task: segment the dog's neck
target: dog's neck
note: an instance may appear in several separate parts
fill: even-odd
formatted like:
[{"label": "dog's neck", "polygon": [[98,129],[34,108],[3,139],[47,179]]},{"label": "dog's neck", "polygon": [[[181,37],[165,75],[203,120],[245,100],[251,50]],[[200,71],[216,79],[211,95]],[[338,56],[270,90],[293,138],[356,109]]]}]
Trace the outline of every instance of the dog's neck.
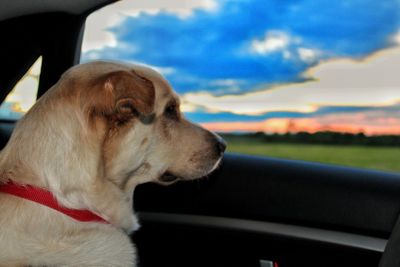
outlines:
[{"label": "dog's neck", "polygon": [[9,179],[22,184],[28,184],[44,188],[51,192],[61,205],[73,209],[90,209],[109,221],[114,225],[119,226],[128,232],[137,226],[132,225],[137,223],[132,214],[131,196],[119,188],[104,177],[104,165],[102,161],[102,129],[98,129],[93,134],[89,134],[84,118],[75,110],[76,106],[66,104],[62,105],[63,111],[59,110],[57,103],[46,103],[46,98],[42,98],[39,106],[35,105],[18,123],[6,147],[0,153],[0,183],[3,183]]},{"label": "dog's neck", "polygon": [[84,222],[94,222],[110,224],[106,220],[89,210],[84,210],[70,209],[60,205],[54,195],[49,191],[42,188],[26,184],[22,185],[9,180],[6,183],[0,184],[0,193],[8,194],[34,202],[52,209],[64,214],[72,218],[77,221]]}]

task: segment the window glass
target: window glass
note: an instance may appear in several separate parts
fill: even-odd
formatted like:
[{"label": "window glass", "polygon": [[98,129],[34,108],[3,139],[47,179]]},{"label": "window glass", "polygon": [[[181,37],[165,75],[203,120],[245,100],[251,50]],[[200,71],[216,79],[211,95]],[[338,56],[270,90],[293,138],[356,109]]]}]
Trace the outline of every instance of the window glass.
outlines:
[{"label": "window glass", "polygon": [[22,117],[24,113],[26,113],[35,102],[36,100],[42,59],[43,58],[39,57],[22,78],[15,86],[6,98],[4,102],[0,105],[0,119],[11,120],[16,120]]},{"label": "window glass", "polygon": [[182,109],[187,117],[209,129],[222,133],[228,141],[228,151],[242,153],[316,161],[393,171],[400,171],[398,160],[400,156],[400,26],[400,2],[395,0],[279,1],[244,0],[240,1],[195,0],[191,1],[133,1],[126,0],[106,7],[90,15],[86,24],[82,55],[82,62],[100,59],[107,59],[146,64],[161,72],[171,83],[182,99]]}]

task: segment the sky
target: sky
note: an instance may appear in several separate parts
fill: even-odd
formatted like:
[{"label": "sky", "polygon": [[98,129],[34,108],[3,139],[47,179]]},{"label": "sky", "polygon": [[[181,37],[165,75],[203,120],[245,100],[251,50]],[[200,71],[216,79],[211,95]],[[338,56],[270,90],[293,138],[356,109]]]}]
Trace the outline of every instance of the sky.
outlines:
[{"label": "sky", "polygon": [[41,70],[42,57],[39,57],[15,86],[0,107],[0,119],[11,120],[17,120],[21,118],[23,114],[27,112],[36,101],[37,92],[39,83],[40,70]]},{"label": "sky", "polygon": [[180,95],[186,117],[212,130],[234,132],[289,132],[327,130],[371,134],[400,134],[400,0],[317,0],[274,0],[264,1],[249,0],[221,1],[213,0],[165,1],[147,0],[125,0],[106,7],[89,16],[86,26],[82,51],[82,62],[100,59],[118,60],[149,65],[162,73]]}]

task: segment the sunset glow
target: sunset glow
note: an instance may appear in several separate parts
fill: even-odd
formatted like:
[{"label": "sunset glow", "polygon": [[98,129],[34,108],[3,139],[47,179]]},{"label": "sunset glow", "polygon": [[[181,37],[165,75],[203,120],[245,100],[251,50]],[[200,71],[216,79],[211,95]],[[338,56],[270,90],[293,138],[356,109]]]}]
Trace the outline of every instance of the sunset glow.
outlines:
[{"label": "sunset glow", "polygon": [[339,121],[335,123],[327,124],[320,119],[312,118],[293,119],[283,118],[284,119],[274,118],[275,119],[270,119],[260,122],[226,122],[204,123],[200,125],[210,130],[218,132],[253,132],[276,133],[282,134],[287,133],[291,133],[306,132],[313,133],[321,131],[329,131],[345,133],[351,133],[355,134],[359,133],[363,133],[367,135],[400,135],[400,121],[396,118],[388,118],[384,119],[391,123],[384,125],[372,125],[364,122],[364,123],[355,122],[351,124],[349,123],[340,123]]}]

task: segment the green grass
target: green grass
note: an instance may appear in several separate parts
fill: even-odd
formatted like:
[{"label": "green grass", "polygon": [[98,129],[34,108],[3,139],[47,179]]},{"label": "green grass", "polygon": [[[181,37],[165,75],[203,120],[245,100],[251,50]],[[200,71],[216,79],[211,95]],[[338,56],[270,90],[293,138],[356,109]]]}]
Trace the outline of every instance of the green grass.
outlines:
[{"label": "green grass", "polygon": [[348,166],[390,171],[400,172],[400,149],[396,147],[353,146],[333,145],[293,144],[289,144],[267,143],[256,140],[250,140],[246,138],[232,138],[227,140],[228,144],[228,152],[275,157],[280,158],[292,159],[309,161],[336,164]]}]

